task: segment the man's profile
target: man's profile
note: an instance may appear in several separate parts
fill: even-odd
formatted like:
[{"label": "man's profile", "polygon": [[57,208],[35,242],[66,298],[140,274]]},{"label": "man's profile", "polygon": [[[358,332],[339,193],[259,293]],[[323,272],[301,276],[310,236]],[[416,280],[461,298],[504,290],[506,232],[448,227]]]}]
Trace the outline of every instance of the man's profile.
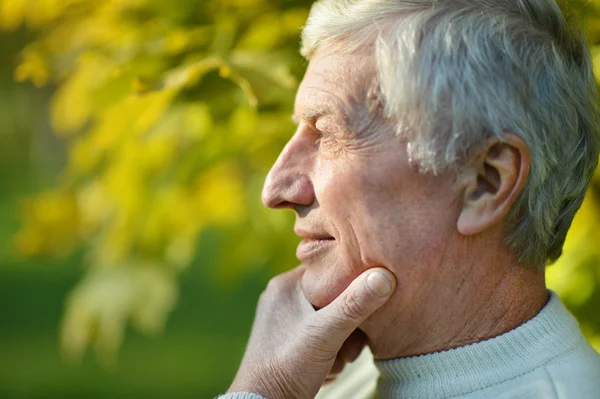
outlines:
[{"label": "man's profile", "polygon": [[600,398],[600,356],[592,349],[557,295],[545,288],[544,265],[559,258],[566,233],[588,187],[598,161],[600,142],[596,87],[589,53],[582,33],[568,24],[555,0],[321,0],[314,5],[303,33],[302,52],[310,63],[296,96],[294,115],[298,127],[266,178],[262,200],[269,208],[293,210],[297,216],[294,231],[302,240],[296,252],[301,266],[273,279],[261,297],[247,350],[236,377],[224,398],[311,398],[367,345],[374,356],[377,373],[372,376],[374,390],[364,393],[353,379],[340,379],[348,398]]}]

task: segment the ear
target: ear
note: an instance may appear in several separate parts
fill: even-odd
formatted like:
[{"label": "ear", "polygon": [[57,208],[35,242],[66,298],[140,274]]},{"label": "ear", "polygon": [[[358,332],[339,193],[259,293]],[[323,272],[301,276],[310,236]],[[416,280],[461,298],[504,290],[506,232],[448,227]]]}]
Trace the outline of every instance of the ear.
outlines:
[{"label": "ear", "polygon": [[463,205],[457,223],[457,230],[464,235],[472,235],[480,233],[500,222],[507,214],[525,185],[529,173],[530,163],[530,153],[528,147],[522,139],[514,134],[508,133],[503,136],[502,140],[495,138],[489,141],[476,159],[459,177],[459,183],[464,189]]}]

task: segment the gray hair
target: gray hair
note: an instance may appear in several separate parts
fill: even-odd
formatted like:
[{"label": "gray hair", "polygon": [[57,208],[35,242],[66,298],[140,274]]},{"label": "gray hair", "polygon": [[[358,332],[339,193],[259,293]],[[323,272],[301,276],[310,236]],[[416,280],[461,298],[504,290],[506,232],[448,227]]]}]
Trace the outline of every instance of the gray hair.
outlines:
[{"label": "gray hair", "polygon": [[458,169],[469,153],[487,140],[511,132],[522,138],[530,149],[531,157],[530,173],[526,185],[509,213],[506,243],[518,256],[521,264],[542,267],[560,256],[567,231],[577,210],[582,202],[597,164],[600,147],[596,88],[589,52],[581,28],[570,26],[554,0],[321,0],[313,5],[303,36],[301,53],[308,59],[319,49],[336,47],[338,51],[350,51],[364,45],[372,46],[377,62],[377,82],[386,119],[394,121],[398,135],[405,139],[411,162],[416,162],[423,172],[441,173],[451,167]]}]

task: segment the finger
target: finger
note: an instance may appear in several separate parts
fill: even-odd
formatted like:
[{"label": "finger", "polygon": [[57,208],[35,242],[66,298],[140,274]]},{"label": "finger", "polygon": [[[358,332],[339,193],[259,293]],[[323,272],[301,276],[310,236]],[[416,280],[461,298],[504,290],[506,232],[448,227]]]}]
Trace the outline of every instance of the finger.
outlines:
[{"label": "finger", "polygon": [[344,343],[338,354],[334,363],[324,382],[326,384],[335,380],[344,369],[346,364],[355,361],[358,357],[366,344],[366,336],[361,330],[356,329]]},{"label": "finger", "polygon": [[338,375],[330,376],[328,375],[325,380],[324,379],[323,385],[327,385],[332,383],[333,382],[337,379]]},{"label": "finger", "polygon": [[346,362],[342,359],[338,357],[335,361],[327,377],[329,378],[331,377],[335,377],[340,374],[343,370],[345,366]]},{"label": "finger", "polygon": [[363,273],[354,280],[345,291],[330,304],[317,312],[318,322],[322,327],[322,331],[327,333],[327,343],[329,347],[322,349],[338,350],[351,333],[368,317],[383,305],[388,300],[395,289],[396,283],[394,275],[385,268],[372,268]]},{"label": "finger", "polygon": [[337,355],[346,362],[351,363],[356,360],[366,345],[367,340],[365,334],[361,330],[357,329],[352,333],[344,343]]}]

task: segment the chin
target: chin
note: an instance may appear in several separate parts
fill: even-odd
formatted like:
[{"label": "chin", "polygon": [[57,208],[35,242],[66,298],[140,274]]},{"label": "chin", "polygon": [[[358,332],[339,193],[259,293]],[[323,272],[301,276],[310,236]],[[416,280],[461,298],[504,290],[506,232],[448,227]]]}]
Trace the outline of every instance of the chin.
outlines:
[{"label": "chin", "polygon": [[335,300],[348,286],[353,280],[352,276],[318,275],[308,270],[304,273],[301,284],[301,287],[308,301],[317,309],[325,307]]}]

